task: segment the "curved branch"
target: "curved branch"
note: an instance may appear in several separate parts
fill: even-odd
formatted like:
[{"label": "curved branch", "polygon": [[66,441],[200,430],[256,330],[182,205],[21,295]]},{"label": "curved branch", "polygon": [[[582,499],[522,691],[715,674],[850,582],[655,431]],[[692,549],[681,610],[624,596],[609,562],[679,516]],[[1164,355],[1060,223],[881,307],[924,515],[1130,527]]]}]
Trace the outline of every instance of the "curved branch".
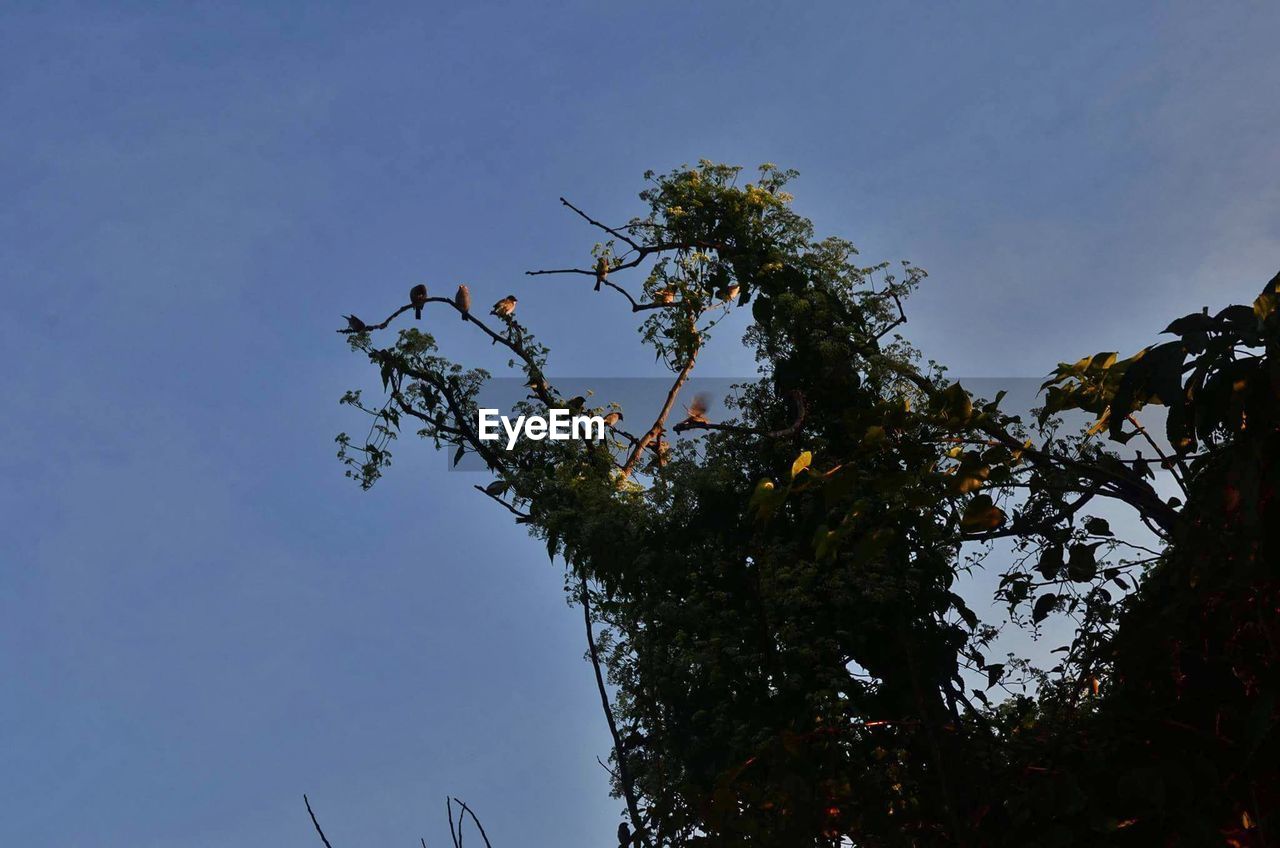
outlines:
[{"label": "curved branch", "polygon": [[306,794],[304,794],[304,803],[309,814],[314,827],[326,848],[333,848],[328,840],[320,826],[316,817],[312,809]]}]

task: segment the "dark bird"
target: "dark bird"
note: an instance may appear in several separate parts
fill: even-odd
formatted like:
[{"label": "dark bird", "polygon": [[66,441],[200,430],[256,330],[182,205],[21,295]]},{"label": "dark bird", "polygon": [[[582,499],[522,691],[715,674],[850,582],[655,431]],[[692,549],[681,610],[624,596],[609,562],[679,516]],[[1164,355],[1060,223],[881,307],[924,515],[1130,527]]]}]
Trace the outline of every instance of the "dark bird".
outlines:
[{"label": "dark bird", "polygon": [[631,832],[627,822],[622,822],[619,826],[617,832],[619,848],[628,848],[631,842]]},{"label": "dark bird", "polygon": [[607,280],[609,268],[609,262],[606,256],[601,256],[597,261],[595,267],[595,282],[594,291],[600,291],[602,283]]},{"label": "dark bird", "polygon": [[347,320],[349,331],[357,333],[364,332],[369,329],[365,323],[355,315],[348,315],[343,317]]},{"label": "dark bird", "polygon": [[581,411],[585,404],[585,397],[580,395],[569,398],[567,402],[567,406],[569,410],[576,413]]},{"label": "dark bird", "polygon": [[471,307],[471,296],[468,287],[464,284],[459,284],[454,300],[455,304],[462,314],[461,319],[465,321]]},{"label": "dark bird", "polygon": [[623,414],[618,411],[612,411],[604,416],[604,422],[606,426],[612,428],[616,426],[619,421],[623,420]]},{"label": "dark bird", "polygon": [[423,306],[427,303],[428,297],[428,292],[427,288],[423,283],[413,286],[410,292],[410,303],[414,307],[415,319],[421,319]]},{"label": "dark bird", "polygon": [[706,414],[708,410],[709,402],[708,395],[700,393],[696,395],[687,408],[688,416],[672,428],[677,432],[681,432],[698,424],[707,424]]},{"label": "dark bird", "polygon": [[506,492],[509,488],[510,484],[502,480],[497,480],[484,487],[484,492],[491,496],[500,496]]},{"label": "dark bird", "polygon": [[491,314],[502,317],[509,317],[514,314],[518,300],[514,295],[509,295],[494,304]]}]

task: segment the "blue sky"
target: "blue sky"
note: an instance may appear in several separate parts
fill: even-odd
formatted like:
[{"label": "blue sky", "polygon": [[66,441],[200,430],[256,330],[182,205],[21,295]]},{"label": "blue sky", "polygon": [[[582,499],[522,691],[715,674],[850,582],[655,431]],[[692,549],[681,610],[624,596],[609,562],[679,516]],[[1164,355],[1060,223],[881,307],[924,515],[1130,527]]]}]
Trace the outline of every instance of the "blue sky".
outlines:
[{"label": "blue sky", "polygon": [[[933,273],[911,310],[910,337],[959,375],[1039,376],[1061,359],[1139,344],[1183,312],[1250,298],[1280,266],[1280,67],[1273,60],[1280,10],[1272,4],[958,4],[575,3],[554,4],[7,4],[0,14],[0,282],[4,295],[0,525],[0,844],[29,846],[314,846],[300,795],[309,792],[335,845],[442,844],[444,794],[461,795],[480,812],[496,845],[604,845],[618,819],[595,756],[608,750],[576,614],[564,606],[556,567],[424,446],[400,445],[392,475],[367,495],[340,477],[332,436],[356,425],[336,399],[371,376],[333,332],[342,312],[378,315],[420,280],[446,291],[465,279],[483,304],[516,291],[524,320],[555,345],[553,370],[607,376],[653,374],[651,357],[618,327],[619,314],[569,280],[523,278],[523,269],[584,260],[595,237],[556,204],[561,193],[611,221],[633,214],[642,173],[705,157],[749,165],[770,161],[800,169],[797,206],[825,232],[851,237],[869,259],[910,257]],[[495,353],[451,323],[440,342],[461,359],[496,364]],[[703,374],[749,374],[745,354],[730,342],[705,359]]]}]

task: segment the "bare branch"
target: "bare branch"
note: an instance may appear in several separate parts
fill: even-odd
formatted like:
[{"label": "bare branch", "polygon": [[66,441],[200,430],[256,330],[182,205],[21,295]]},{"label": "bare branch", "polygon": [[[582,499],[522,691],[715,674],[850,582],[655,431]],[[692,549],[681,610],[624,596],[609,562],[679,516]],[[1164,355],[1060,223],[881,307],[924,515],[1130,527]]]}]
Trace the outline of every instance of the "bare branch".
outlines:
[{"label": "bare branch", "polygon": [[328,840],[320,826],[316,817],[312,809],[306,794],[304,794],[304,803],[316,830],[326,848],[333,848]]},{"label": "bare branch", "polygon": [[806,415],[806,408],[802,393],[794,389],[789,395],[798,411],[796,417],[790,425],[784,428],[776,430],[771,430],[728,424],[719,424],[703,421],[689,420],[678,423],[671,429],[678,433],[693,430],[700,430],[730,432],[745,435],[754,435],[772,438],[784,438],[794,435],[799,432]]},{"label": "bare branch", "polygon": [[529,519],[530,515],[520,511],[510,504],[503,500],[498,496],[490,493],[483,487],[479,485],[473,485],[474,488],[501,505],[514,515],[521,519]]},{"label": "bare branch", "polygon": [[627,765],[626,750],[617,726],[609,700],[596,644],[593,633],[589,591],[585,579],[580,581],[580,599],[583,609],[590,659],[592,663],[603,710],[614,746],[621,786],[635,833],[646,847],[650,844],[644,829],[634,788]]},{"label": "bare branch", "polygon": [[699,348],[695,346],[688,359],[678,374],[668,393],[664,404],[651,428],[637,441],[621,472],[622,479],[627,479],[633,472],[645,449],[662,431],[681,389],[687,380],[694,366]]}]

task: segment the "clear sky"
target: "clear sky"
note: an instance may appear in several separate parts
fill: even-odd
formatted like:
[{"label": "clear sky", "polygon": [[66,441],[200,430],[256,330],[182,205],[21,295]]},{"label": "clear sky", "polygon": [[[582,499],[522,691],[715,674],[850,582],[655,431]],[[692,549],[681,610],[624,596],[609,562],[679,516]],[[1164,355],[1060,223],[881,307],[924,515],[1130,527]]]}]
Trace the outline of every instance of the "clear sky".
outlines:
[{"label": "clear sky", "polygon": [[[1089,352],[1138,346],[1177,314],[1250,298],[1280,266],[1280,66],[1274,59],[1280,7],[1262,3],[1203,4],[525,3],[5,4],[0,7],[0,283],[4,294],[0,415],[0,845],[44,848],[315,846],[300,795],[309,792],[335,846],[444,844],[443,796],[456,793],[479,810],[497,847],[608,845],[621,805],[606,798],[606,738],[576,614],[564,605],[556,566],[424,445],[400,444],[391,476],[366,495],[341,477],[332,437],[358,425],[337,397],[373,376],[333,332],[345,311],[377,316],[420,280],[446,291],[466,279],[482,304],[515,291],[526,323],[556,344],[552,370],[607,376],[653,374],[652,360],[579,281],[522,278],[523,269],[583,261],[595,237],[556,203],[562,193],[612,221],[636,212],[641,173],[699,159],[798,167],[797,208],[876,258],[913,258],[933,275],[911,307],[910,337],[959,375],[1036,376]],[[439,336],[451,355],[496,361],[455,319]],[[730,343],[705,361],[704,374],[749,374],[744,353]]]}]

